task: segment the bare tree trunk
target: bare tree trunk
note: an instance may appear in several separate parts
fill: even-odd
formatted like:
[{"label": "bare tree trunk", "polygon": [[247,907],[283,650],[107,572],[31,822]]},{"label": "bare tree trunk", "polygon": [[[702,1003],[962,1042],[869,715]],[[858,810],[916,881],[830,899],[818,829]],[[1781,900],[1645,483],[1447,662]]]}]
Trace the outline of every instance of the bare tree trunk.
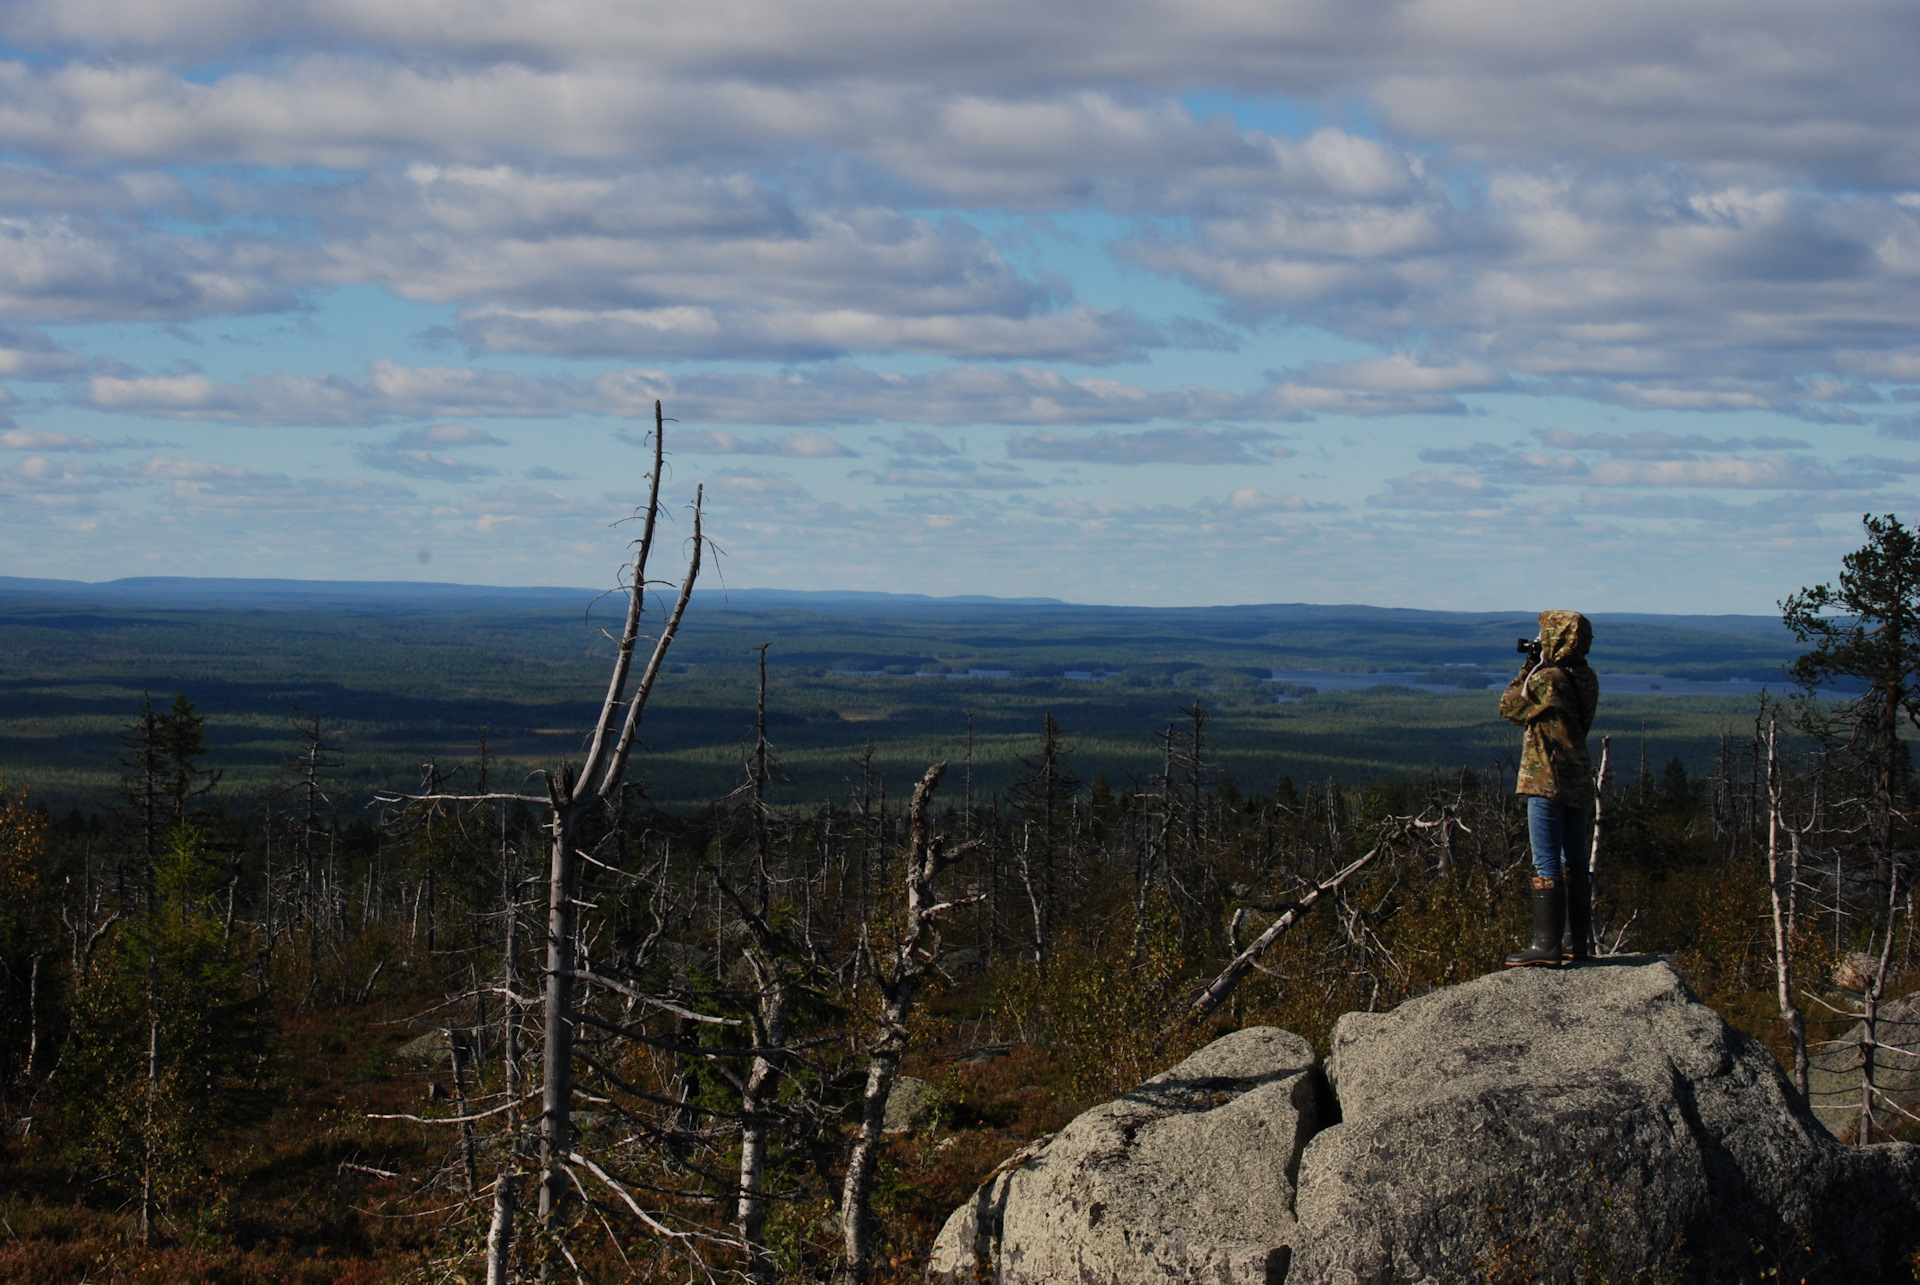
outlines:
[{"label": "bare tree trunk", "polygon": [[508,1269],[514,1236],[514,1228],[517,1175],[511,1163],[503,1166],[496,1179],[493,1208],[486,1244],[486,1285],[508,1285]]},{"label": "bare tree trunk", "polygon": [[455,1027],[444,1028],[448,1043],[457,1114],[461,1119],[462,1174],[466,1193],[470,1198],[478,1192],[478,1183],[474,1128],[470,1116],[462,1057],[462,1048]]},{"label": "bare tree trunk", "polygon": [[30,1083],[37,1069],[39,1042],[41,977],[44,951],[37,951],[32,955],[29,985],[29,1033],[28,1051],[25,1066],[27,1078]]},{"label": "bare tree trunk", "polygon": [[1034,958],[1037,965],[1044,968],[1046,960],[1046,939],[1043,913],[1040,901],[1032,875],[1030,853],[1031,847],[1031,822],[1023,824],[1021,841],[1017,853],[1022,881],[1029,902],[1034,928]]},{"label": "bare tree trunk", "polygon": [[576,881],[574,779],[570,765],[562,767],[551,780],[552,804],[547,956],[544,1004],[544,1076],[540,1152],[542,1176],[539,1198],[539,1215],[543,1223],[551,1223],[565,1198],[567,1183],[564,1168],[571,1146],[571,1118],[573,1038],[572,1005],[577,915],[574,898]]},{"label": "bare tree trunk", "polygon": [[[155,1132],[159,1087],[159,1023],[157,961],[157,944],[150,939],[147,984],[147,998],[149,1033],[140,1217],[141,1240],[144,1247],[154,1245],[155,1173],[158,1161]],[[149,923],[149,932],[157,930],[157,923]],[[158,917],[150,913],[150,920]]]},{"label": "bare tree trunk", "polygon": [[1890,868],[1888,886],[1888,915],[1877,967],[1863,994],[1862,1033],[1860,1042],[1861,1064],[1861,1102],[1857,1142],[1864,1146],[1873,1142],[1875,1125],[1874,1116],[1875,1079],[1878,1047],[1878,1008],[1884,993],[1894,934],[1894,924],[1899,902],[1899,870],[1896,864]]},{"label": "bare tree trunk", "polygon": [[487,1238],[486,1285],[507,1285],[511,1251],[514,1240],[520,1137],[517,1103],[521,1091],[518,1038],[519,1013],[517,963],[518,886],[513,864],[509,860],[504,832],[505,820],[503,809],[502,868],[503,896],[506,923],[502,970],[502,1056],[507,1104],[506,1121],[507,1149],[496,1178],[492,1215]]},{"label": "bare tree trunk", "polygon": [[1591,827],[1588,866],[1590,896],[1595,885],[1602,842],[1604,811],[1604,795],[1609,783],[1610,767],[1610,735],[1603,735],[1601,761],[1595,777],[1594,788],[1594,804]]},{"label": "bare tree trunk", "polygon": [[[551,807],[546,968],[542,1001],[544,1058],[539,1156],[541,1175],[537,1210],[544,1226],[557,1233],[570,1184],[567,1165],[572,1152],[574,982],[580,949],[577,904],[579,887],[578,846],[580,823],[595,810],[617,803],[643,711],[681,624],[699,573],[705,544],[702,515],[705,488],[695,489],[691,554],[677,600],[657,635],[645,669],[629,695],[628,688],[648,584],[647,565],[657,525],[663,456],[663,411],[656,401],[653,467],[641,534],[624,588],[628,594],[626,623],[583,767],[564,764],[547,774],[547,798],[517,795],[449,796],[436,793],[404,796],[412,802],[514,800]],[[513,1197],[511,1182],[496,1186],[496,1242],[510,1241]],[[489,1272],[499,1266],[490,1249]]]},{"label": "bare tree trunk", "polygon": [[[777,1089],[779,1054],[768,1052],[754,1057],[742,1095],[740,1190],[737,1209],[738,1225],[749,1256],[749,1269],[755,1281],[771,1284],[776,1278],[776,1263],[766,1247],[764,1175],[769,1121],[765,1108]],[[764,1049],[777,1049],[784,1043],[790,995],[785,966],[778,958],[761,959],[757,951],[748,951],[748,962],[753,968],[760,993],[760,1013],[755,1034]]]},{"label": "bare tree trunk", "polygon": [[947,859],[943,843],[930,833],[929,801],[946,769],[945,762],[930,766],[914,790],[911,803],[906,898],[906,922],[893,954],[891,974],[876,961],[872,971],[883,997],[876,1036],[870,1047],[868,1075],[862,1101],[860,1124],[850,1154],[843,1184],[841,1217],[845,1260],[840,1277],[844,1285],[863,1285],[871,1265],[872,1247],[869,1211],[879,1141],[882,1137],[886,1103],[909,1044],[908,1021],[921,988],[939,953],[938,918],[959,903],[937,904],[933,881]]},{"label": "bare tree trunk", "polygon": [[1768,850],[1768,871],[1773,926],[1777,997],[1782,1019],[1787,1023],[1793,1054],[1795,1083],[1804,1098],[1809,1090],[1809,1068],[1804,1018],[1793,998],[1793,985],[1790,924],[1782,894],[1780,864],[1780,841],[1783,786],[1777,748],[1777,718],[1769,722],[1766,743],[1767,754],[1766,781],[1769,801]]}]

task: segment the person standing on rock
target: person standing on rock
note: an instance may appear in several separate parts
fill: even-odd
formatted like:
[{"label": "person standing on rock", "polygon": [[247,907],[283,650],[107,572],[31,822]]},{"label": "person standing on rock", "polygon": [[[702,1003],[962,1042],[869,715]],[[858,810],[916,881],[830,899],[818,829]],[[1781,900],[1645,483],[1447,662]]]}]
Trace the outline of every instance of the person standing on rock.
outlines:
[{"label": "person standing on rock", "polygon": [[1516,791],[1525,797],[1535,874],[1532,883],[1532,945],[1504,959],[1507,967],[1542,966],[1556,968],[1591,955],[1591,895],[1586,844],[1588,816],[1593,804],[1592,769],[1586,746],[1599,695],[1598,679],[1586,661],[1592,638],[1591,623],[1577,611],[1552,610],[1540,612],[1538,638],[1519,643],[1528,658],[1501,697],[1501,715],[1526,729]]}]

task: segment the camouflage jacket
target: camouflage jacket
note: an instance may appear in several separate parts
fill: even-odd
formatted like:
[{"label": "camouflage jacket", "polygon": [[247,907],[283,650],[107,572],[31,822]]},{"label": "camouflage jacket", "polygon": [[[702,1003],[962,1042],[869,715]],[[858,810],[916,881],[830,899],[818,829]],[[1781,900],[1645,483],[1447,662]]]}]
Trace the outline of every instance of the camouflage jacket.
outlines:
[{"label": "camouflage jacket", "polygon": [[1592,768],[1585,741],[1594,719],[1599,692],[1598,679],[1585,660],[1592,640],[1591,625],[1584,616],[1572,611],[1544,611],[1539,616],[1542,656],[1537,664],[1530,659],[1502,695],[1499,711],[1506,719],[1526,727],[1516,793],[1543,796],[1585,811],[1592,807]]}]

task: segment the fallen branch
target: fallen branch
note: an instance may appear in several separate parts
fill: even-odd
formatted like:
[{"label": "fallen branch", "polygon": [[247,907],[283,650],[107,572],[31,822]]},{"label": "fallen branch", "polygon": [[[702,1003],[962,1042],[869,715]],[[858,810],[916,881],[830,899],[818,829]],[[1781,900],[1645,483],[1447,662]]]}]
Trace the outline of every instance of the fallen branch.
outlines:
[{"label": "fallen branch", "polygon": [[584,1167],[619,1198],[642,1222],[662,1238],[674,1240],[700,1240],[732,1248],[739,1247],[739,1240],[707,1233],[677,1231],[661,1223],[638,1204],[624,1186],[598,1165],[580,1153],[571,1151],[567,1158],[570,1163]]},{"label": "fallen branch", "polygon": [[498,1107],[476,1114],[442,1118],[421,1117],[410,1114],[367,1114],[367,1119],[402,1120],[418,1123],[439,1125],[468,1123],[503,1114],[517,1107],[536,1095],[530,1093],[521,1097],[518,1101],[506,1103]]},{"label": "fallen branch", "polygon": [[687,1020],[725,1026],[740,1026],[744,1024],[742,1020],[700,1014],[661,998],[649,994],[623,982],[594,973],[574,969],[569,975],[576,980],[598,985],[667,1011]]},{"label": "fallen branch", "polygon": [[1192,1002],[1184,1015],[1190,1018],[1204,1018],[1216,1009],[1232,992],[1248,971],[1254,969],[1260,956],[1326,894],[1336,890],[1352,876],[1370,864],[1387,848],[1390,835],[1361,857],[1318,885],[1287,910],[1224,969]]}]

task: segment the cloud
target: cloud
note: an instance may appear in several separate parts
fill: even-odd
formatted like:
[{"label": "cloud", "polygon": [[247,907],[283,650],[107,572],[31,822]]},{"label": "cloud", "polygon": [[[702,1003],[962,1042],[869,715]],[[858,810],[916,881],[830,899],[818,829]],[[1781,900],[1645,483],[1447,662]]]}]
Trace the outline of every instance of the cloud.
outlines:
[{"label": "cloud", "polygon": [[1144,231],[1119,246],[1134,262],[1184,278],[1221,299],[1230,313],[1248,319],[1278,316],[1381,344],[1417,334],[1488,372],[1483,386],[1587,398],[1644,409],[1778,410],[1817,420],[1835,415],[1833,404],[1873,396],[1856,381],[1816,377],[1901,367],[1920,342],[1912,301],[1920,255],[1920,210],[1894,198],[1825,196],[1796,186],[1719,182],[1681,170],[1629,174],[1508,168],[1485,173],[1485,200],[1464,206],[1438,185],[1405,200],[1361,205],[1251,196],[1193,220],[1189,231]]},{"label": "cloud", "polygon": [[537,378],[506,372],[450,367],[415,367],[375,359],[363,381],[337,375],[315,376],[276,374],[252,377],[239,384],[221,384],[201,374],[94,376],[85,386],[84,403],[98,409],[155,418],[279,426],[355,426],[442,415],[550,418],[586,408],[591,395],[583,381],[561,377]]},{"label": "cloud", "polygon": [[867,477],[880,486],[915,488],[1001,491],[1030,489],[1045,485],[1014,466],[990,462],[977,462],[961,458],[942,459],[908,462],[896,462],[880,472],[858,471],[853,476]]},{"label": "cloud", "polygon": [[[863,351],[906,351],[974,360],[1064,360],[1098,363],[1132,359],[1164,342],[1153,328],[1123,309],[1095,309],[1069,301],[1059,283],[1023,278],[988,239],[958,220],[933,220],[859,203],[802,204],[760,176],[679,167],[639,173],[531,172],[503,165],[483,167],[415,164],[402,182],[369,179],[354,193],[315,192],[323,223],[338,224],[325,274],[388,284],[400,294],[461,304],[453,334],[473,352],[519,352],[571,357],[812,361]],[[367,235],[369,215],[410,230],[409,236]]]},{"label": "cloud", "polygon": [[101,449],[95,439],[75,437],[66,434],[21,428],[14,428],[0,431],[0,448],[12,450],[92,452]]},{"label": "cloud", "polygon": [[1341,506],[1309,501],[1297,493],[1273,495],[1254,487],[1240,487],[1231,492],[1226,505],[1231,511],[1246,513],[1283,512],[1300,512],[1336,509]]},{"label": "cloud", "polygon": [[[1636,7],[1578,50],[1550,34],[1590,20],[1562,5],[1517,19],[1451,0],[1366,17],[1286,8],[1193,18],[1162,2],[1135,7],[1123,28],[1163,34],[1169,62],[1061,32],[1060,19],[995,9],[960,73],[907,74],[953,15],[925,10],[886,37],[847,28],[864,5],[822,13],[823,25],[766,62],[711,44],[668,70],[622,39],[630,16],[590,3],[566,21],[593,38],[487,44],[452,38],[418,15],[390,23],[308,16],[289,22],[230,3],[210,29],[272,32],[275,44],[189,63],[223,68],[212,79],[181,76],[178,47],[221,37],[89,35],[0,68],[0,129],[44,164],[0,166],[0,315],[68,321],[178,318],[284,309],[330,284],[371,284],[450,309],[445,332],[475,355],[512,352],[561,359],[827,361],[865,353],[910,353],[968,362],[1113,364],[1177,345],[1230,345],[1275,318],[1385,346],[1424,345],[1421,369],[1483,371],[1474,387],[1277,385],[1263,414],[1460,414],[1463,392],[1523,390],[1650,410],[1776,410],[1816,422],[1858,422],[1863,380],[1920,378],[1915,262],[1920,262],[1920,149],[1905,126],[1920,98],[1884,44],[1915,33],[1898,4],[1866,0],[1823,29],[1776,5],[1738,11],[1723,0]],[[1123,259],[1192,284],[1220,305],[1227,326],[1091,306],[1043,270],[1021,269],[966,211],[1111,212],[1129,221],[1112,244]],[[1173,96],[1205,82],[1371,112],[1379,138],[1326,122],[1292,138],[1198,111]],[[906,59],[849,73],[841,47],[871,44]],[[20,367],[73,378],[76,359],[42,356]],[[237,166],[287,167],[269,182]],[[423,43],[381,44],[404,29]]]},{"label": "cloud", "polygon": [[408,430],[392,440],[395,445],[413,449],[448,448],[481,445],[507,445],[505,440],[481,430],[461,424],[445,424]]},{"label": "cloud", "polygon": [[788,478],[741,469],[721,470],[704,481],[708,494],[720,502],[749,502],[807,496],[806,490]]},{"label": "cloud", "polygon": [[220,384],[202,375],[98,376],[88,382],[84,400],[95,409],[162,418],[271,425],[359,425],[436,415],[548,418],[579,414],[603,414],[650,421],[654,400],[663,398],[683,420],[729,423],[848,424],[887,420],[942,424],[976,422],[1057,423],[1148,420],[1238,404],[1230,395],[1189,392],[1158,394],[1109,381],[1071,381],[1051,371],[1025,367],[1003,370],[964,367],[911,376],[880,374],[847,364],[784,375],[751,375],[706,371],[675,377],[656,371],[632,369],[586,378],[561,375],[540,377],[459,367],[412,367],[376,359],[365,379],[279,375],[255,377],[242,384]]},{"label": "cloud", "polygon": [[[305,258],[303,251],[284,247],[249,256],[246,238],[208,239],[146,231],[136,237],[98,219],[81,216],[8,215],[0,206],[0,316],[43,322],[159,320],[216,315],[250,314],[289,308],[296,296],[278,274],[284,260]],[[27,378],[63,378],[78,370],[73,358],[31,347],[0,353],[0,372]],[[267,271],[248,259],[268,259]]]},{"label": "cloud", "polygon": [[1808,450],[1811,443],[1797,438],[1760,437],[1756,438],[1712,438],[1697,434],[1683,435],[1660,431],[1645,431],[1626,434],[1598,433],[1576,433],[1558,429],[1536,430],[1535,436],[1545,445],[1564,450],[1605,452],[1614,456],[1648,459],[1688,458],[1701,453],[1725,453],[1755,450],[1765,451]]},{"label": "cloud", "polygon": [[0,324],[0,378],[31,380],[62,380],[72,378],[83,369],[85,362],[82,356],[62,348],[42,333],[24,326]]},{"label": "cloud", "polygon": [[[405,366],[382,359],[370,363],[366,378],[272,374],[229,385],[200,374],[98,375],[86,382],[79,399],[94,409],[159,418],[268,425],[364,425],[437,416],[543,418],[591,414],[650,421],[655,400],[664,400],[684,422],[828,426],[884,421],[931,426],[978,424],[1085,426],[1181,421],[1298,421],[1319,414],[1374,416],[1465,413],[1465,406],[1449,392],[1363,386],[1364,367],[1400,368],[1397,361],[1321,366],[1276,374],[1276,382],[1247,394],[1197,387],[1155,390],[1097,376],[1072,379],[1045,367],[952,366],[910,375],[878,372],[847,362],[774,375],[698,370],[678,375],[642,368],[613,369],[589,378],[450,366]],[[1171,455],[1216,451],[1236,432],[1249,447],[1263,430],[1222,429],[1196,435],[1166,429],[1120,449]],[[689,428],[670,440],[717,453],[758,453],[769,442],[790,442],[779,454],[825,449],[818,434],[764,440]],[[1033,449],[1073,450],[1050,440]]]},{"label": "cloud", "polygon": [[[1870,478],[1874,465],[1859,460],[1840,468],[1806,454],[1784,454],[1801,444],[1785,439],[1712,439],[1655,433],[1620,436],[1607,434],[1571,435],[1549,430],[1539,433],[1544,442],[1566,446],[1558,452],[1480,444],[1465,450],[1423,450],[1423,462],[1465,464],[1476,474],[1514,485],[1565,485],[1643,488],[1725,488],[1770,490],[1813,490],[1856,489]],[[1758,449],[1767,454],[1743,453]]]},{"label": "cloud", "polygon": [[953,456],[961,453],[936,434],[918,429],[907,429],[899,439],[871,438],[874,443],[884,447],[899,455],[913,457],[942,457]]},{"label": "cloud", "polygon": [[496,307],[463,313],[456,332],[471,351],[536,353],[565,357],[724,358],[741,360],[818,361],[857,352],[900,351],[975,360],[1057,360],[1096,364],[1135,359],[1165,342],[1148,326],[1123,311],[1097,311],[1080,305],[1063,311],[1011,317],[982,314],[903,316],[877,310],[842,309],[813,312],[680,305],[648,310],[591,311],[576,309],[510,310]]},{"label": "cloud", "polygon": [[1437,511],[1459,511],[1492,512],[1503,507],[1510,494],[1508,490],[1475,474],[1417,471],[1406,475],[1389,479],[1387,491],[1368,497],[1367,504],[1380,508]]},{"label": "cloud", "polygon": [[118,464],[69,458],[57,461],[35,454],[0,472],[0,494],[41,508],[69,510],[102,508],[102,499],[110,493],[139,494],[165,503],[171,510],[248,512],[275,518],[299,513],[337,516],[342,513],[357,513],[413,497],[406,488],[354,478],[292,478],[282,473],[257,471],[222,461],[183,456],[156,455],[134,463]]},{"label": "cloud", "polygon": [[[691,429],[675,433],[671,440],[674,451],[698,454],[742,454],[790,456],[812,458],[854,457],[858,454],[824,433],[816,431],[790,434],[775,438],[743,438],[726,431]],[[637,445],[644,444],[641,440],[623,434],[621,438]]]},{"label": "cloud", "polygon": [[449,450],[478,445],[506,445],[505,440],[462,424],[447,424],[407,430],[384,442],[363,444],[356,450],[356,458],[367,467],[411,477],[449,481],[462,481],[498,474],[495,468],[450,454]]},{"label": "cloud", "polygon": [[1290,453],[1271,432],[1249,429],[1216,429],[1196,426],[1131,433],[1100,432],[1085,438],[1045,432],[1013,439],[1008,444],[1008,454],[1015,458],[1127,465],[1156,464],[1237,465],[1262,463]]},{"label": "cloud", "polygon": [[[11,45],[80,51],[72,63],[13,64],[6,129],[22,145],[108,158],[214,159],[237,155],[274,164],[356,162],[431,145],[471,152],[486,143],[592,153],[668,148],[684,140],[740,148],[751,133],[838,140],[851,118],[902,122],[901,93],[940,83],[985,103],[945,127],[958,141],[997,132],[983,108],[1114,86],[1130,98],[1206,84],[1327,103],[1362,94],[1387,129],[1488,153],[1566,148],[1607,157],[1656,155],[1802,168],[1862,185],[1913,180],[1912,91],[1904,75],[1914,19],[1900,0],[1859,0],[1841,21],[1796,5],[1634,0],[1600,15],[1567,0],[1517,10],[1456,0],[1384,9],[1299,4],[1194,8],[1163,0],[1130,6],[1123,21],[1079,2],[1043,10],[1009,2],[923,6],[909,23],[875,0],[807,0],[779,7],[661,15],[605,2],[463,11],[457,23],[428,2],[289,8],[251,0],[140,5],[130,0],[73,0],[9,10],[3,24]],[[1007,113],[1039,141],[1086,148],[1098,138],[1037,113]],[[203,84],[165,69],[222,65],[229,69]]]}]

